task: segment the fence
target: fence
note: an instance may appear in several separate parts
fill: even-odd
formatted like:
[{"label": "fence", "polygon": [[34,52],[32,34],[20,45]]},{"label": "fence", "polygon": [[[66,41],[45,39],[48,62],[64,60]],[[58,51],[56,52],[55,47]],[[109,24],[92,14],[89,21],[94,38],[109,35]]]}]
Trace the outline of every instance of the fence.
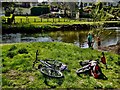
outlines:
[{"label": "fence", "polygon": [[[71,22],[74,22],[85,21],[89,22],[94,20],[90,18],[83,18],[77,19],[63,18],[46,18],[32,17],[15,17],[14,21],[12,22],[15,23],[48,23],[46,22],[51,23],[57,23],[62,22],[60,23],[65,22],[69,22],[67,23]],[[9,18],[4,19],[6,20],[2,20],[2,23],[7,23],[7,19]]]},{"label": "fence", "polygon": [[76,19],[62,18],[18,18],[16,19],[15,19],[14,23],[41,23],[48,22],[52,23],[63,22],[74,22],[85,21],[89,21],[87,22],[92,21],[94,21],[90,18],[84,18]]}]

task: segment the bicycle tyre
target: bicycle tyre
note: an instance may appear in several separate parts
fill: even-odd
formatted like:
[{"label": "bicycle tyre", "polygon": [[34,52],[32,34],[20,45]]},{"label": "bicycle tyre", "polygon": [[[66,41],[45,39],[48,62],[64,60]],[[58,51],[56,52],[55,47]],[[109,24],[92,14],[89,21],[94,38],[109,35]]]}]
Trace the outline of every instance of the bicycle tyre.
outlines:
[{"label": "bicycle tyre", "polygon": [[55,70],[51,68],[48,68],[44,67],[40,69],[40,71],[43,75],[54,78],[63,78],[64,77],[62,73],[63,72],[58,71],[60,70]]}]

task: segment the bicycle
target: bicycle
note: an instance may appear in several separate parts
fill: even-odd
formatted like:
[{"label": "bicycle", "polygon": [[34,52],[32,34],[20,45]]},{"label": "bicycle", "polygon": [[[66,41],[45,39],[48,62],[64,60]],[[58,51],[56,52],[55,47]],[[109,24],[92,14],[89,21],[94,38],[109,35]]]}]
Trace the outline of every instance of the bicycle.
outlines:
[{"label": "bicycle", "polygon": [[[98,60],[94,61],[90,60],[87,60],[83,62],[80,62],[80,65],[83,66],[83,67],[77,70],[76,71],[77,74],[90,74],[91,72],[89,71],[93,68],[91,67],[94,66],[100,62]],[[93,65],[92,66],[92,64],[93,64]]]},{"label": "bicycle", "polygon": [[47,59],[45,60],[38,60],[38,56],[37,58],[38,54],[38,50],[37,49],[36,55],[36,59],[33,63],[33,68],[35,68],[35,64],[38,62],[42,63],[40,64],[39,64],[37,68],[38,68],[43,75],[48,76],[54,78],[63,78],[64,77],[62,72],[60,71],[59,66],[60,64],[64,64],[63,63],[56,60]]}]

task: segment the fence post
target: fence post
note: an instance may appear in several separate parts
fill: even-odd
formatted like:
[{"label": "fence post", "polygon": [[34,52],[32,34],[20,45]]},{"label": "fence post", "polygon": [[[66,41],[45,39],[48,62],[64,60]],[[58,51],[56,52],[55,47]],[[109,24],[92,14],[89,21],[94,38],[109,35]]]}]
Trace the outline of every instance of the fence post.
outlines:
[{"label": "fence post", "polygon": [[34,17],[34,22],[36,22],[36,19]]},{"label": "fence post", "polygon": [[42,19],[41,17],[41,21],[42,23]]},{"label": "fence post", "polygon": [[53,21],[54,23],[54,19],[53,17]]},{"label": "fence post", "polygon": [[49,18],[47,18],[47,22],[49,22]]},{"label": "fence post", "polygon": [[58,22],[60,22],[60,18],[58,18]]},{"label": "fence post", "polygon": [[29,17],[28,19],[28,24],[29,22]]},{"label": "fence post", "polygon": [[20,23],[22,23],[22,19],[20,19]]}]

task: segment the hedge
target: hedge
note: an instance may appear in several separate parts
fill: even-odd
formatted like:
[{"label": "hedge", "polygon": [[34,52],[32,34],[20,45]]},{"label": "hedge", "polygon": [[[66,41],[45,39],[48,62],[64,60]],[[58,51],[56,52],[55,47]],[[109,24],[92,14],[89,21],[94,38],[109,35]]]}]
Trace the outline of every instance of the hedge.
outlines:
[{"label": "hedge", "polygon": [[31,8],[31,15],[38,16],[44,14],[50,13],[50,7],[48,6],[38,6],[40,7],[35,7]]}]

